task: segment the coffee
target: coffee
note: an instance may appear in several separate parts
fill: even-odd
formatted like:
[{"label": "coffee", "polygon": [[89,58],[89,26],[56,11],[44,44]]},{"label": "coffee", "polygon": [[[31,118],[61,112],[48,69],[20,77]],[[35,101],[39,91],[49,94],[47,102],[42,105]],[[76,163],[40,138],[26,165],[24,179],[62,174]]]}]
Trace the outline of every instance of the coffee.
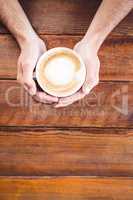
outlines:
[{"label": "coffee", "polygon": [[36,69],[37,80],[42,89],[49,94],[54,95],[52,96],[63,97],[68,96],[74,93],[78,90],[79,90],[83,83],[85,79],[85,75],[86,71],[85,72],[85,67],[81,59],[73,50],[66,48],[55,48],[48,51],[40,58],[38,63]]}]

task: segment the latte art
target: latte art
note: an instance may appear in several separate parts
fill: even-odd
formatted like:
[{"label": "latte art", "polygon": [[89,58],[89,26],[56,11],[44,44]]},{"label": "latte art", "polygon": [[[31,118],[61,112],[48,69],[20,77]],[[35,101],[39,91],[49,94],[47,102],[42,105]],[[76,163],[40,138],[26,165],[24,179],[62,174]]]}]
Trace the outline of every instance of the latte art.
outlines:
[{"label": "latte art", "polygon": [[69,84],[70,81],[72,81],[74,74],[75,68],[75,64],[69,57],[65,56],[58,56],[56,57],[49,61],[49,62],[46,66],[44,70],[44,73],[49,82],[53,83],[51,84],[60,85],[64,85]]},{"label": "latte art", "polygon": [[85,72],[86,74],[85,68],[82,62],[77,55],[73,50],[66,48],[54,48],[45,53],[39,60],[36,70],[37,80],[42,89],[49,94],[54,95],[52,96],[63,97],[68,96],[74,93],[78,90],[79,90],[83,83],[85,79]]}]

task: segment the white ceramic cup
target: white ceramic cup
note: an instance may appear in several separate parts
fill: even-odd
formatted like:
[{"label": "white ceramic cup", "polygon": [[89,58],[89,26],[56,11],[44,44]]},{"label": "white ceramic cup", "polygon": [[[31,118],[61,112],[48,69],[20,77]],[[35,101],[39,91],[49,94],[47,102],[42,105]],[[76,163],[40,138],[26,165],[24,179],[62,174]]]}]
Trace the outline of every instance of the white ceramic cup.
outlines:
[{"label": "white ceramic cup", "polygon": [[[42,55],[39,59],[36,66],[35,73],[36,79],[38,83],[42,90],[49,94],[53,96],[60,97],[64,97],[69,96],[77,92],[82,86],[85,80],[86,74],[86,68],[84,63],[80,56],[73,50],[65,47],[58,47],[49,50]],[[63,60],[64,58],[57,56],[57,57],[59,57],[54,60],[52,60],[51,58],[63,52],[64,56],[66,54],[64,53],[74,56],[77,60],[79,64],[78,69],[77,71],[76,64],[74,67],[75,61],[74,63],[69,59],[65,58],[67,60]],[[47,79],[52,82],[53,88],[48,88],[47,84],[42,83],[42,79],[44,73],[45,79],[47,75]],[[65,88],[64,92],[62,88],[70,84],[68,82],[73,83],[74,87],[71,88],[67,90]],[[40,76],[40,70],[43,64],[46,66],[45,67],[41,72],[41,79]],[[52,62],[51,61],[50,65],[45,65],[47,61],[50,58]],[[58,87],[57,88],[55,87],[54,89],[54,83],[56,87],[57,85]],[[76,71],[75,69],[76,67]]]}]

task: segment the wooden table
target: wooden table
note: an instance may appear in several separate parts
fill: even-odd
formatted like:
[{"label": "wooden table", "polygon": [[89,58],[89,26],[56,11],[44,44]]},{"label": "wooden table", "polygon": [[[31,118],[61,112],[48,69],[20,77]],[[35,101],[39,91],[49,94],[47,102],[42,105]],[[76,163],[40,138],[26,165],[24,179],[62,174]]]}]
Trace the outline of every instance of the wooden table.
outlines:
[{"label": "wooden table", "polygon": [[[56,109],[50,106],[37,103],[32,100],[24,91],[16,81],[16,67],[19,50],[15,41],[6,29],[0,26],[0,200],[114,200],[133,200],[133,31],[132,27],[133,13],[130,13],[111,34],[107,39],[100,50],[99,55],[101,62],[100,84],[85,99],[66,108]],[[81,39],[88,27],[95,12],[100,4],[100,0],[69,0],[48,0],[28,1],[24,0],[22,4],[35,29],[40,35],[40,37],[46,41],[48,48],[59,46],[73,47],[75,43]]]}]

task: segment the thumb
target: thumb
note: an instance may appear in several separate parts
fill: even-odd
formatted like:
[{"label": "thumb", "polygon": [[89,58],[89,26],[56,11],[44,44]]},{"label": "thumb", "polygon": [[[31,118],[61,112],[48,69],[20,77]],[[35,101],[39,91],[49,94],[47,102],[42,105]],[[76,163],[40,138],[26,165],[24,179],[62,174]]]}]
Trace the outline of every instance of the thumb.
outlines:
[{"label": "thumb", "polygon": [[24,87],[29,93],[31,96],[32,94],[32,96],[36,94],[37,90],[36,85],[33,79],[33,67],[30,66],[30,65],[26,65],[23,67],[22,76]]},{"label": "thumb", "polygon": [[92,88],[93,88],[92,84],[91,84],[87,81],[86,80],[82,87],[82,90],[84,94],[89,94]]}]

